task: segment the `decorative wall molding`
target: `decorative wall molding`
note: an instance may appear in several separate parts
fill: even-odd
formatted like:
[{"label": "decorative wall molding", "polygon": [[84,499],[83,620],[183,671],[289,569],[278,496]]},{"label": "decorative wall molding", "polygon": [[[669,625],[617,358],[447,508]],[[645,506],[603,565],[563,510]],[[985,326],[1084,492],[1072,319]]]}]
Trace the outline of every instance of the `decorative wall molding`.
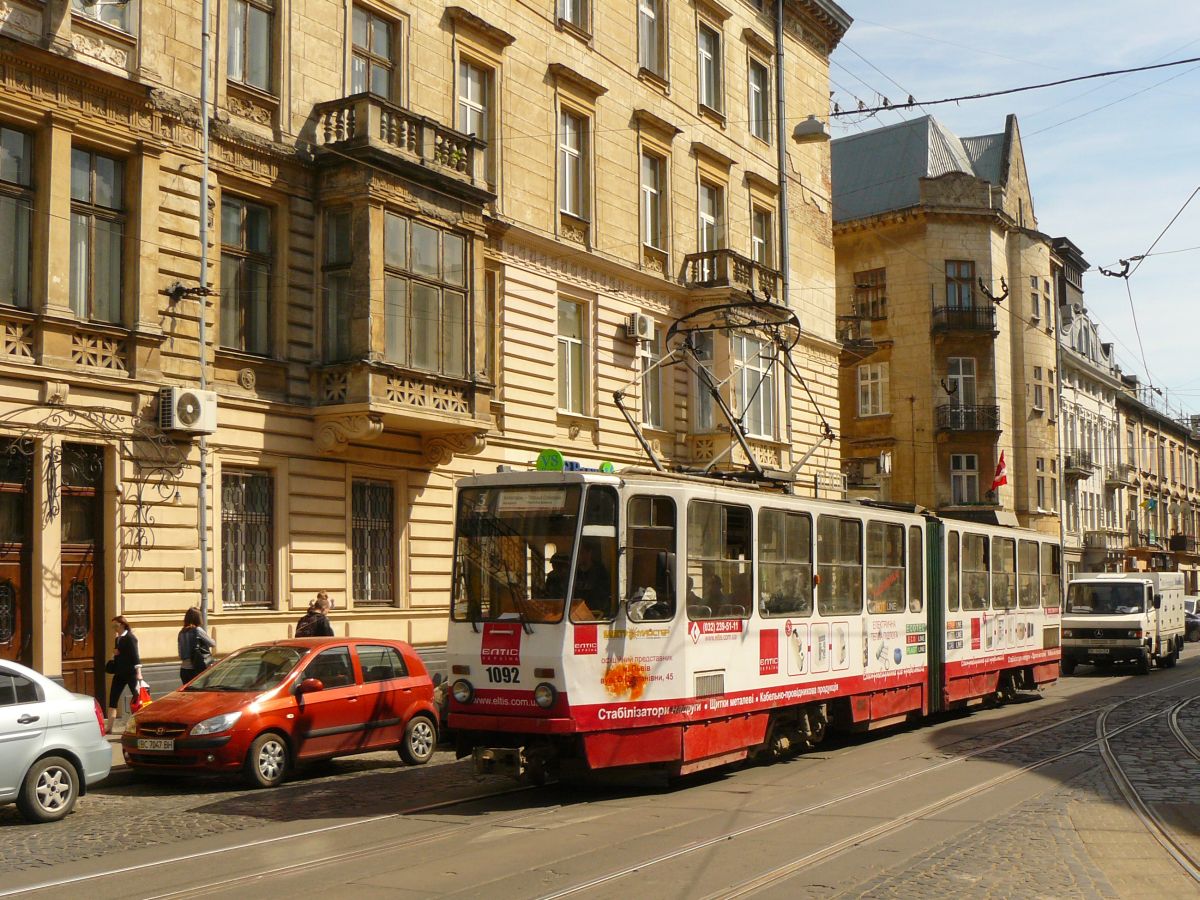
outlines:
[{"label": "decorative wall molding", "polygon": [[126,50],[116,46],[102,39],[75,31],[71,37],[71,45],[76,52],[83,56],[120,69],[128,69],[129,54]]},{"label": "decorative wall molding", "polygon": [[318,450],[323,453],[340,453],[346,450],[351,441],[369,441],[377,438],[383,433],[383,424],[381,418],[363,414],[330,419],[319,420],[316,424],[314,440]]},{"label": "decorative wall molding", "polygon": [[421,444],[425,462],[431,466],[447,465],[456,455],[475,455],[483,451],[487,444],[487,432],[452,432],[426,436]]},{"label": "decorative wall molding", "polygon": [[124,373],[128,372],[126,341],[121,339],[100,334],[75,331],[71,337],[71,359],[75,365],[108,371]]},{"label": "decorative wall molding", "polygon": [[470,414],[470,402],[465,390],[450,385],[391,375],[386,381],[385,396],[388,401],[449,413]]},{"label": "decorative wall molding", "polygon": [[4,0],[0,0],[0,34],[30,40],[38,40],[41,35],[41,17],[33,11]]},{"label": "decorative wall molding", "polygon": [[1,321],[0,326],[0,357],[5,361],[34,361],[33,344],[33,324],[13,321]]}]

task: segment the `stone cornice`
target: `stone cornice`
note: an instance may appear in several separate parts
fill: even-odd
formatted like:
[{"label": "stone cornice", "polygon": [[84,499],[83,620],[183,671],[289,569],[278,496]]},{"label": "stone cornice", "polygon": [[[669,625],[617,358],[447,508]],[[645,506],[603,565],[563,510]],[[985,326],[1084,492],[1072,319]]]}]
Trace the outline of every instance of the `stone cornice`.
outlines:
[{"label": "stone cornice", "polygon": [[774,54],[774,46],[773,42],[765,38],[751,27],[745,27],[742,32],[742,37],[746,44],[762,54]]},{"label": "stone cornice", "polygon": [[728,172],[736,162],[733,158],[721,152],[712,146],[699,141],[693,141],[691,145],[691,151],[694,156],[698,157],[702,157],[724,169]]},{"label": "stone cornice", "polygon": [[501,28],[490,23],[477,14],[461,6],[450,6],[446,8],[446,16],[458,27],[465,28],[477,33],[501,49],[508,47],[517,40],[514,36]]},{"label": "stone cornice", "polygon": [[682,133],[682,129],[645,108],[638,108],[633,111],[634,118],[640,127],[660,133],[669,140]]},{"label": "stone cornice", "polygon": [[578,72],[565,64],[557,62],[551,62],[548,67],[548,72],[556,81],[565,82],[579,91],[589,96],[594,100],[607,92],[607,88],[603,85]]}]

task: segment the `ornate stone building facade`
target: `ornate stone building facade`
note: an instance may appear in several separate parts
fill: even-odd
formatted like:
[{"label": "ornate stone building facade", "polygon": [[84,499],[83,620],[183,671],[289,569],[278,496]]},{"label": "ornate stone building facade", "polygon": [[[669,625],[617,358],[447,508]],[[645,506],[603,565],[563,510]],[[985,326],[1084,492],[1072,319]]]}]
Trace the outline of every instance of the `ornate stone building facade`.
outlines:
[{"label": "ornate stone building facade", "polygon": [[[805,323],[797,358],[815,401],[759,374],[743,343],[715,338],[710,355],[731,403],[752,422],[752,451],[763,463],[786,468],[819,439],[822,416],[838,426],[828,143],[792,143],[778,120],[781,88],[786,124],[827,109],[828,58],[850,21],[830,0],[645,2],[636,6],[591,0],[520,6],[397,0],[212,0],[207,278],[201,279],[201,4],[196,0],[13,0],[0,6],[0,249],[13,272],[0,275],[0,422],[4,550],[0,565],[0,654],[29,663],[85,692],[101,689],[111,616],[124,613],[138,630],[144,657],[169,671],[183,609],[200,601],[197,440],[210,406],[161,409],[161,389],[198,387],[200,316],[206,316],[205,371],[217,405],[209,442],[210,620],[221,651],[285,634],[318,589],[332,594],[335,628],[351,634],[393,636],[431,647],[443,639],[450,576],[453,485],[460,474],[526,464],[547,444],[585,462],[638,463],[642,454],[610,399],[623,385],[653,444],[669,462],[703,462],[729,443],[678,367],[637,377],[657,357],[667,325],[699,304],[765,295],[788,302]],[[838,473],[839,448],[826,444],[801,475]],[[648,341],[626,336],[633,313],[650,316]]]},{"label": "ornate stone building facade", "polygon": [[[949,514],[1025,525],[1050,534],[1058,534],[1058,470],[1055,419],[1055,327],[1050,238],[1038,231],[1016,119],[1010,115],[1003,132],[960,139],[930,116],[846,137],[833,142],[834,214],[838,313],[842,339],[841,388],[844,460],[852,494],[916,503]],[[1006,484],[991,490],[1002,455],[1006,465]]]}]

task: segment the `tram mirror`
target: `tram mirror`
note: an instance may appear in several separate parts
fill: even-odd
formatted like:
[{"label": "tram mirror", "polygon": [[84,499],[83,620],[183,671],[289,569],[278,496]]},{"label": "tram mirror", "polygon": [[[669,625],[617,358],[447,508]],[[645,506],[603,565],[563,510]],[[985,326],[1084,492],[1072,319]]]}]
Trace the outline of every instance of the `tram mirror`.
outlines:
[{"label": "tram mirror", "polygon": [[616,528],[612,525],[585,525],[582,532],[583,537],[609,538],[616,539]]},{"label": "tram mirror", "polygon": [[1153,598],[1153,607],[1157,610],[1161,608],[1162,602],[1162,594],[1155,594]]}]

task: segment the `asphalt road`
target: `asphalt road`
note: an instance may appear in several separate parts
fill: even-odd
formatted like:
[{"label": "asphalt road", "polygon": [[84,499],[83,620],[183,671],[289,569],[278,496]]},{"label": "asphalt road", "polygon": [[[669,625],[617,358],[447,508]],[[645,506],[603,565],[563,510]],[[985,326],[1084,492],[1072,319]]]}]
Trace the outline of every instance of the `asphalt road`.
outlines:
[{"label": "asphalt road", "polygon": [[[1200,743],[1200,698],[1200,653],[1192,653],[1175,669],[1145,676],[1100,674],[1084,667],[1037,698],[945,719],[930,726],[831,740],[820,751],[772,765],[725,770],[673,784],[520,789],[501,778],[479,779],[445,753],[423,768],[404,768],[393,754],[375,754],[305,771],[275,791],[248,791],[235,783],[195,779],[118,780],[83,797],[76,813],[57,826],[24,826],[12,809],[0,809],[0,895],[79,898],[200,896],[294,898],[351,894],[357,898],[446,896],[504,898],[633,897],[1093,897],[1200,896],[1200,872],[1187,868],[1200,854],[1200,763],[1184,742]],[[1143,802],[1147,819],[1121,792]]]}]

